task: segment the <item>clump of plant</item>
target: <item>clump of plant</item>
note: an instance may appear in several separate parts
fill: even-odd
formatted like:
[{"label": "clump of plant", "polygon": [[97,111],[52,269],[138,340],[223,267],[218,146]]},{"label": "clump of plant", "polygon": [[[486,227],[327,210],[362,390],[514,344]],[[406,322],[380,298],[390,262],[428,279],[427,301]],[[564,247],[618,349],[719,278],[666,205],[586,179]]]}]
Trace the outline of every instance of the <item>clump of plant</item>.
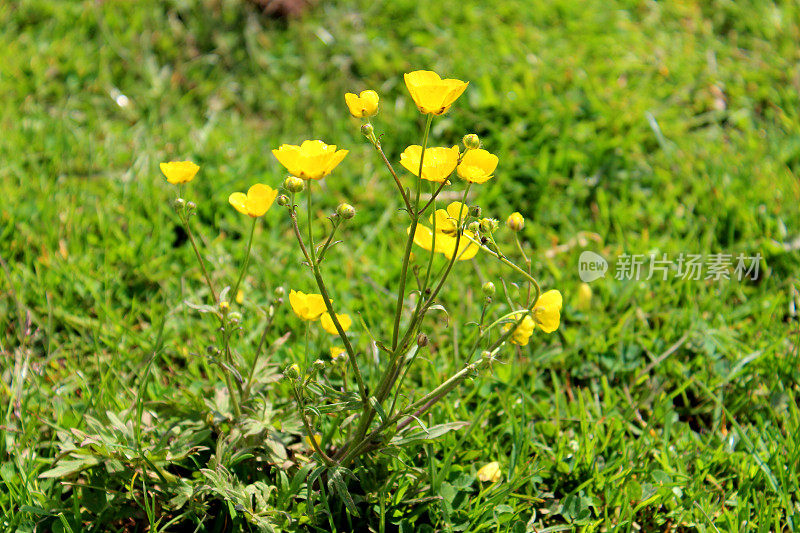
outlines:
[{"label": "clump of plant", "polygon": [[[520,212],[508,216],[506,223],[515,243],[514,255],[522,258],[525,267],[518,266],[494,239],[500,222],[484,215],[480,206],[466,204],[472,190],[491,184],[500,158],[483,148],[477,134],[464,135],[461,146],[431,146],[431,126],[436,117],[446,113],[466,89],[469,83],[441,77],[432,71],[416,71],[405,74],[406,87],[425,121],[420,144],[404,148],[398,163],[409,174],[399,173],[387,155],[372,120],[379,110],[379,95],[372,89],[344,95],[351,115],[362,120],[361,133],[373,148],[395,185],[404,208],[396,215],[405,219],[406,232],[396,238],[399,275],[392,314],[385,317],[384,337],[360,327],[339,303],[348,299],[331,291],[326,265],[337,253],[337,238],[347,239],[347,222],[357,215],[354,206],[342,202],[330,216],[330,228],[314,217],[314,199],[319,180],[337,181],[330,176],[349,152],[319,140],[307,140],[298,145],[284,144],[271,152],[288,173],[279,189],[260,183],[230,195],[229,204],[251,220],[245,254],[235,283],[220,290],[214,285],[189,223],[197,206],[183,199],[183,185],[192,181],[200,167],[189,161],[164,163],[160,166],[168,181],[180,187],[174,206],[188,236],[208,287],[210,303],[192,306],[213,316],[219,331],[217,344],[208,350],[220,367],[232,413],[225,427],[238,432],[257,405],[253,400],[253,385],[267,332],[265,328],[251,362],[238,356],[231,344],[242,323],[239,288],[247,271],[256,225],[277,204],[291,228],[308,282],[304,287],[288,287],[288,302],[305,335],[294,335],[289,342],[304,343],[305,358],[287,363],[284,372],[309,450],[308,485],[319,479],[324,494],[326,482],[354,512],[345,481],[354,476],[352,468],[361,458],[436,437],[459,426],[455,421],[427,428],[420,418],[468,378],[490,368],[508,344],[525,346],[536,329],[551,333],[559,327],[562,298],[557,290],[541,292],[519,236],[525,222]],[[431,311],[446,311],[438,299],[445,287],[462,283],[454,274],[462,262],[473,259],[499,261],[523,281],[522,291],[510,291],[503,282],[505,304],[500,315],[492,304],[497,289],[490,281],[483,286],[482,306],[463,317],[478,327],[461,368],[429,391],[408,389],[406,379],[415,362],[431,345],[424,327]],[[309,337],[320,334],[338,339],[329,346],[330,357],[318,358],[309,348]],[[379,372],[364,373],[366,353],[374,345],[380,352]],[[444,190],[461,195],[461,200],[444,204],[438,199]],[[495,481],[500,472],[492,462],[481,475]],[[281,308],[269,307],[269,323]]]}]

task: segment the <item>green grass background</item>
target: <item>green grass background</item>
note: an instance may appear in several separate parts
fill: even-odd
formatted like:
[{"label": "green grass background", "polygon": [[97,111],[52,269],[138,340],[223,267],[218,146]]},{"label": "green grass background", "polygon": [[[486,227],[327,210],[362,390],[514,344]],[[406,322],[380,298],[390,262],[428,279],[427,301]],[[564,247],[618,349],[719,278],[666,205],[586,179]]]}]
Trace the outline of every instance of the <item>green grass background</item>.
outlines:
[{"label": "green grass background", "polygon": [[[0,513],[8,530],[143,530],[151,507],[168,529],[198,525],[210,531],[251,526],[224,495],[208,496],[204,505],[176,508],[166,484],[141,486],[142,462],[120,460],[120,471],[104,463],[60,479],[40,478],[76,430],[130,447],[131,405],[143,400],[147,445],[159,442],[168,423],[185,424],[190,445],[208,446],[203,399],[220,385],[217,371],[201,357],[213,329],[181,302],[204,299],[202,277],[169,204],[176,194],[159,173],[159,161],[189,158],[202,168],[184,196],[198,203],[196,222],[219,285],[230,284],[241,258],[248,222],[226,204],[227,195],[260,181],[277,187],[285,175],[269,151],[281,144],[316,138],[350,149],[350,154],[316,194],[317,215],[324,217],[345,199],[359,212],[325,267],[335,298],[377,336],[388,335],[405,229],[393,183],[345,110],[343,92],[373,88],[383,99],[375,125],[391,160],[419,139],[422,120],[405,91],[402,72],[424,68],[470,81],[468,90],[447,115],[434,121],[433,144],[454,145],[466,132],[476,132],[501,161],[495,178],[469,199],[500,220],[518,209],[528,220],[523,234],[533,249],[534,269],[545,288],[559,288],[566,298],[561,329],[553,335],[537,334],[527,349],[506,352],[506,363],[450,396],[428,421],[466,420],[470,426],[391,460],[354,487],[363,516],[338,526],[346,529],[501,531],[620,530],[781,531],[800,527],[798,360],[800,152],[800,5],[790,1],[629,2],[617,1],[319,2],[299,20],[270,20],[248,5],[234,0],[116,2],[31,0],[0,3],[0,306],[0,433]],[[611,274],[595,283],[591,309],[576,308],[581,231],[597,234],[585,247],[611,258],[623,253],[762,254],[758,281],[616,281]],[[245,328],[237,348],[247,357],[264,321],[257,311],[278,285],[310,291],[314,280],[301,268],[284,211],[273,208],[259,225],[246,287]],[[455,339],[478,316],[482,280],[520,282],[486,257],[458,266],[457,279],[441,296],[452,320],[429,316],[425,328],[434,340],[432,351],[411,378],[415,387],[429,387],[452,372],[461,356]],[[291,331],[291,340],[271,354],[281,364],[302,358],[302,327],[285,307],[280,307],[274,336]],[[501,462],[505,481],[492,487],[474,481],[476,468],[493,459]],[[301,503],[273,500],[268,505],[291,512],[286,529],[311,528]],[[274,472],[263,467],[240,477],[276,484]],[[180,476],[190,481],[203,465],[180,459]],[[273,391],[269,401],[290,412],[286,399]],[[326,338],[314,336],[314,350],[327,350]]]}]

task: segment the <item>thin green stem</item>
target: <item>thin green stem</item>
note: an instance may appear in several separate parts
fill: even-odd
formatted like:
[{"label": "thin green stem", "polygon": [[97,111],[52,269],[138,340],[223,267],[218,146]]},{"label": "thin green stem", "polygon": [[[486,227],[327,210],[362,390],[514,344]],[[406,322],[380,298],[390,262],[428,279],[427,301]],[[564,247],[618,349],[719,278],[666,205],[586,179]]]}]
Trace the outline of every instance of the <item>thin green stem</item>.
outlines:
[{"label": "thin green stem", "polygon": [[317,258],[317,263],[321,263],[327,251],[330,247],[333,239],[337,230],[342,223],[342,219],[337,216],[334,220],[332,229]]},{"label": "thin green stem", "polygon": [[181,219],[195,253],[197,259],[199,263],[207,284],[210,290],[214,303],[218,305],[219,300],[211,278],[205,266],[205,263],[201,255],[194,236],[190,226],[188,216],[181,216]]},{"label": "thin green stem", "polygon": [[316,254],[313,236],[313,231],[312,198],[312,183],[309,179],[307,190],[307,220],[308,228],[309,248],[312,266],[316,265]]},{"label": "thin green stem", "polygon": [[412,217],[412,221],[404,253],[399,284],[395,313],[392,340],[392,350],[396,349],[398,340],[403,303],[405,296],[405,288],[409,261],[413,243],[420,215],[418,211],[421,191],[421,179],[425,153],[433,115],[429,114],[427,117],[426,125],[424,130],[418,175],[417,180],[415,204]]},{"label": "thin green stem", "polygon": [[364,386],[363,377],[357,363],[354,350],[342,327],[334,310],[325,284],[318,266],[313,260],[302,238],[297,221],[296,211],[293,202],[290,214],[292,222],[292,226],[302,252],[312,270],[314,276],[321,294],[338,333],[344,344],[350,363],[354,367],[354,372],[359,388],[360,395],[365,406],[365,412],[368,405],[365,384]]},{"label": "thin green stem", "polygon": [[256,369],[259,359],[261,355],[267,334],[272,324],[274,317],[274,313],[268,313],[268,320],[262,332],[249,373],[244,390],[242,398],[242,402],[246,401],[249,398]]},{"label": "thin green stem", "polygon": [[333,464],[331,458],[326,455],[317,442],[313,431],[305,413],[304,404],[302,400],[296,384],[293,384],[292,389],[301,415],[301,419],[308,436],[310,442],[315,451],[322,459],[325,464],[329,466]]},{"label": "thin green stem", "polygon": [[242,281],[246,271],[249,264],[250,255],[254,234],[255,229],[257,221],[257,217],[252,217],[253,219],[247,246],[246,254],[236,283],[231,294],[232,299],[237,299],[238,290]]},{"label": "thin green stem", "polygon": [[413,216],[411,204],[400,179],[383,151],[381,143],[376,140],[373,145],[379,154],[390,172],[402,197],[407,210],[408,210],[409,216]]}]

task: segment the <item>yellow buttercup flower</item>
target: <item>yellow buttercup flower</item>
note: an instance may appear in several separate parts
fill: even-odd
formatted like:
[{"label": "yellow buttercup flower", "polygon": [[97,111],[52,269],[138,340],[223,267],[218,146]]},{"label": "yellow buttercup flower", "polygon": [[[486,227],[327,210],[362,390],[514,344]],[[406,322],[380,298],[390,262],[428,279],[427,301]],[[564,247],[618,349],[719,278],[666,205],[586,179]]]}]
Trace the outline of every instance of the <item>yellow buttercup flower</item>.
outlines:
[{"label": "yellow buttercup flower", "polygon": [[346,350],[338,346],[331,346],[330,351],[331,359],[334,361],[340,361],[340,358],[346,358],[347,356]]},{"label": "yellow buttercup flower", "polygon": [[[466,217],[468,212],[468,206],[456,201],[448,205],[446,210],[442,209],[436,211],[430,218],[432,225],[435,216],[436,226],[435,244],[433,231],[428,227],[418,223],[414,237],[415,244],[429,251],[435,246],[435,252],[442,253],[450,260],[455,255],[458,260],[467,260],[472,258],[479,252],[479,246],[467,238],[477,239],[477,235],[473,231],[466,230],[460,239],[456,250],[457,233],[458,228]],[[459,213],[462,215],[459,223]]]},{"label": "yellow buttercup flower", "polygon": [[480,468],[477,473],[477,478],[482,482],[498,482],[502,477],[502,472],[500,468],[499,462],[494,461],[487,464]]},{"label": "yellow buttercup flower", "polygon": [[547,333],[554,332],[560,326],[560,312],[562,308],[562,294],[557,290],[551,290],[542,294],[538,300],[533,310],[533,318],[540,329]]},{"label": "yellow buttercup flower", "polygon": [[[439,147],[427,148],[424,153],[422,173],[422,178],[431,181],[440,183],[445,181],[453,172],[458,164],[459,150],[456,145],[451,148]],[[400,160],[400,164],[416,176],[419,176],[420,160],[423,148],[419,145],[412,145],[407,147],[401,155]]]},{"label": "yellow buttercup flower", "polygon": [[305,179],[320,179],[330,173],[344,158],[349,150],[337,150],[336,145],[328,145],[319,140],[306,140],[300,146],[283,144],[277,149],[273,149],[272,153],[278,160],[292,175]]},{"label": "yellow buttercup flower", "polygon": [[376,114],[378,110],[379,98],[377,92],[370,90],[365,90],[358,95],[351,93],[345,93],[345,101],[353,117],[358,118],[370,117]]},{"label": "yellow buttercup flower", "polygon": [[327,309],[323,297],[318,294],[307,294],[299,291],[291,290],[290,292],[289,299],[291,306],[296,315],[303,320],[310,321],[316,321]]},{"label": "yellow buttercup flower", "polygon": [[200,167],[191,161],[172,161],[174,162],[160,163],[160,169],[167,179],[168,182],[172,184],[180,184],[187,183],[193,180]]},{"label": "yellow buttercup flower", "polygon": [[492,178],[499,161],[498,157],[483,149],[467,150],[457,168],[458,175],[463,179],[470,182],[480,184],[485,182]]},{"label": "yellow buttercup flower", "polygon": [[[322,326],[325,331],[333,335],[337,335],[338,333],[330,314],[327,312],[321,315],[320,320]],[[352,324],[352,320],[350,316],[346,314],[338,314],[337,312],[336,316],[343,330],[347,331]]]},{"label": "yellow buttercup flower", "polygon": [[[532,315],[526,315],[521,324],[516,328],[511,337],[511,343],[522,346],[526,346],[534,330],[538,327],[547,333],[551,333],[558,329],[560,322],[560,313],[562,306],[562,294],[557,290],[551,290],[541,294],[532,311]],[[508,331],[513,325],[508,323],[502,330]]]},{"label": "yellow buttercup flower", "polygon": [[469,83],[456,79],[442,79],[436,72],[421,70],[404,74],[405,82],[408,90],[420,112],[427,114],[441,115],[446,112],[455,100],[464,92]]},{"label": "yellow buttercup flower", "polygon": [[256,184],[250,187],[246,195],[240,192],[234,192],[229,197],[229,203],[239,212],[255,218],[264,215],[269,209],[273,203],[277,195],[277,190],[263,184]]}]

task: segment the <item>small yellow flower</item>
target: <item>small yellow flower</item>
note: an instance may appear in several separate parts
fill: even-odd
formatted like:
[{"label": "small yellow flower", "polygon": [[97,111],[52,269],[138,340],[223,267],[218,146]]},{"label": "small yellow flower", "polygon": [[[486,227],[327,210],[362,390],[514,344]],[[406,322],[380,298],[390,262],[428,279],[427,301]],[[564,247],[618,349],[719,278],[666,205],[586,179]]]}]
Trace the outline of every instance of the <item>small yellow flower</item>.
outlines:
[{"label": "small yellow flower", "polygon": [[[321,325],[325,331],[333,335],[339,334],[330,315],[331,314],[326,312],[320,316]],[[336,316],[342,328],[346,332],[352,324],[352,320],[350,316],[346,314],[338,314],[337,312]]]},{"label": "small yellow flower", "polygon": [[405,82],[408,90],[420,112],[427,114],[441,115],[446,112],[455,100],[464,92],[469,83],[456,79],[442,79],[436,72],[421,70],[404,74]]},{"label": "small yellow flower", "polygon": [[588,283],[583,283],[578,287],[577,304],[577,308],[582,311],[588,311],[590,308],[593,295],[592,289]]},{"label": "small yellow flower", "polygon": [[193,180],[200,167],[191,161],[172,161],[174,162],[160,163],[160,168],[162,172],[166,177],[168,182],[172,184],[180,184],[187,183]]},{"label": "small yellow flower", "polygon": [[[551,290],[542,294],[537,301],[532,311],[532,315],[526,315],[522,322],[514,331],[511,337],[511,343],[525,347],[537,326],[547,333],[551,333],[558,329],[560,322],[560,313],[562,306],[562,294],[557,290]],[[503,331],[508,331],[514,325],[508,324],[504,326]],[[518,315],[514,319],[518,319]]]},{"label": "small yellow flower", "polygon": [[327,309],[323,297],[318,294],[306,294],[299,291],[291,290],[289,296],[289,300],[292,308],[296,315],[303,320],[310,321],[316,321]]},{"label": "small yellow flower", "polygon": [[453,202],[448,205],[446,210],[442,209],[436,211],[430,218],[432,225],[435,216],[436,226],[435,244],[433,232],[429,227],[419,224],[416,229],[414,237],[415,244],[429,251],[435,246],[435,252],[443,253],[448,259],[452,259],[454,255],[460,260],[467,260],[472,258],[479,252],[479,246],[467,238],[477,239],[477,235],[473,231],[466,230],[458,242],[458,250],[456,250],[457,231],[459,226],[459,212],[461,216],[461,224],[468,214],[468,206],[464,205],[459,202]]},{"label": "small yellow flower", "polygon": [[345,93],[345,101],[353,117],[358,118],[370,117],[376,114],[378,110],[379,98],[377,92],[370,90],[365,90],[358,95],[351,93]]},{"label": "small yellow flower", "polygon": [[342,358],[346,358],[347,356],[346,350],[340,347],[336,346],[331,346],[330,351],[331,359],[338,362]]},{"label": "small yellow flower", "polygon": [[243,290],[239,289],[237,293],[235,299],[238,304],[242,304],[244,300],[244,294]]},{"label": "small yellow flower", "polygon": [[272,153],[285,168],[293,175],[307,180],[312,179],[318,180],[327,175],[347,156],[348,150],[337,150],[336,145],[328,145],[319,140],[306,140],[300,146],[283,144],[277,149],[273,149]]},{"label": "small yellow flower", "polygon": [[269,209],[273,203],[277,195],[277,190],[263,184],[256,184],[250,187],[246,195],[240,192],[234,192],[229,197],[229,203],[239,212],[250,216],[254,218],[265,214]]},{"label": "small yellow flower", "polygon": [[[453,172],[458,164],[459,150],[456,145],[451,148],[439,147],[427,148],[424,153],[422,173],[422,178],[431,181],[441,183],[445,181]],[[420,167],[420,159],[422,152],[422,147],[418,145],[411,145],[405,149],[400,158],[401,165],[411,172],[413,175],[418,176]]]},{"label": "small yellow flower", "polygon": [[521,231],[524,227],[525,220],[523,216],[518,212],[513,212],[508,218],[506,224],[512,231],[516,232]]},{"label": "small yellow flower", "polygon": [[[313,437],[314,441],[316,442],[317,446],[321,446],[321,435],[319,434],[314,434]],[[304,439],[306,443],[309,448],[313,448],[313,444],[310,436],[306,435]]]},{"label": "small yellow flower", "polygon": [[557,290],[551,290],[542,294],[536,304],[533,310],[533,318],[540,329],[547,333],[554,332],[560,326],[560,314],[562,307],[562,294]]},{"label": "small yellow flower", "polygon": [[499,462],[494,461],[487,464],[480,468],[477,473],[477,477],[479,481],[484,482],[490,482],[494,483],[499,481],[502,477],[502,472],[500,468]]},{"label": "small yellow flower", "polygon": [[461,161],[457,168],[457,172],[460,177],[465,180],[474,183],[481,184],[492,178],[499,161],[498,157],[483,149],[473,149],[467,151]]}]

